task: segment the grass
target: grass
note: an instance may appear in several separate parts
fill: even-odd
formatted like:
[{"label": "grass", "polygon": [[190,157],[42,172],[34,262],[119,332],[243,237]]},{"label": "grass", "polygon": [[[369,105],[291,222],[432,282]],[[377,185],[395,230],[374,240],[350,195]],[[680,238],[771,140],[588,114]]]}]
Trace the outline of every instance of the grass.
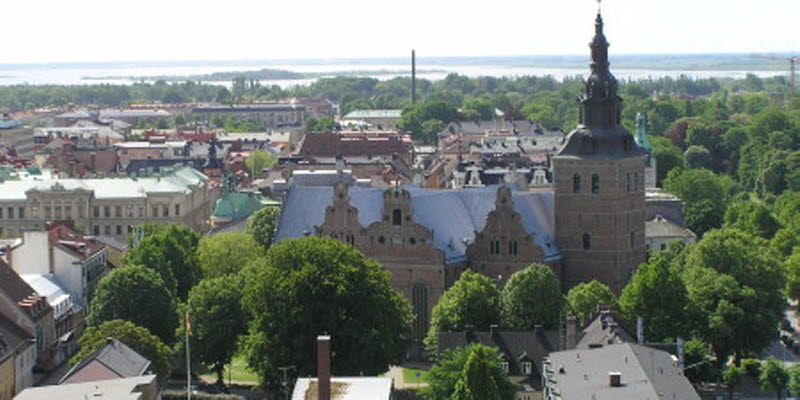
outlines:
[{"label": "grass", "polygon": [[[236,355],[232,361],[231,365],[226,367],[224,373],[224,380],[226,385],[229,379],[235,382],[246,383],[250,382],[251,383],[256,384],[258,380],[258,376],[247,368],[247,364],[243,355]],[[213,372],[202,376],[209,377],[213,380],[216,380],[216,376]]]},{"label": "grass", "polygon": [[[427,379],[430,371],[426,370],[409,368],[402,368],[404,382],[407,384],[427,383]],[[418,379],[416,374],[418,371],[420,375]]]}]

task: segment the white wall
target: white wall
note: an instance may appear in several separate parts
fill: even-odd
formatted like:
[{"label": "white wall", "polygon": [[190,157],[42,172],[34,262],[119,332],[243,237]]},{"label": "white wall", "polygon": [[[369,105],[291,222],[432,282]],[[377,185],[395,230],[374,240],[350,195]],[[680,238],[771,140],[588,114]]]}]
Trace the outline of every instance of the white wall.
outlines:
[{"label": "white wall", "polygon": [[48,235],[46,231],[30,231],[24,233],[23,242],[20,246],[15,248],[11,251],[10,258],[11,267],[20,275],[27,274],[49,274]]},{"label": "white wall", "polygon": [[[82,273],[82,263],[79,258],[72,255],[60,248],[56,247],[53,248],[55,274],[72,296],[73,300],[85,308],[87,301],[85,286],[85,279]],[[74,261],[78,264],[73,264]]]}]

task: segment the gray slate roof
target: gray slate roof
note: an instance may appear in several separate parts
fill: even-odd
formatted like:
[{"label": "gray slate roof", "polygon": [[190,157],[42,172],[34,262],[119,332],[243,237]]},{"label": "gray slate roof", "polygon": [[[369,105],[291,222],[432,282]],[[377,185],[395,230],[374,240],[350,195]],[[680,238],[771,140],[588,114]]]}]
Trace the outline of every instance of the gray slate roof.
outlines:
[{"label": "gray slate roof", "polygon": [[[412,200],[413,221],[422,225],[433,231],[434,246],[444,252],[446,265],[465,260],[467,246],[474,241],[476,234],[484,229],[488,213],[494,209],[498,186],[453,190],[424,189],[411,185],[401,187],[410,192]],[[324,223],[325,208],[333,203],[333,187],[292,186],[285,199],[277,229],[276,241],[316,234],[314,229]],[[512,189],[513,208],[519,213],[525,230],[533,236],[533,242],[542,248],[547,259],[559,258],[560,254],[554,240],[554,197],[552,192],[532,192]],[[372,188],[349,187],[350,204],[358,209],[359,224],[364,228],[381,219],[384,189]]]},{"label": "gray slate roof", "polygon": [[[553,384],[558,387],[561,396],[556,399],[572,400],[577,399],[612,400],[626,399],[649,400],[669,399],[692,400],[700,400],[699,396],[684,375],[674,364],[672,356],[666,352],[635,344],[626,343],[607,346],[591,350],[575,350],[551,353],[549,358],[551,363]],[[609,385],[609,372],[620,372],[622,386],[614,387]]]},{"label": "gray slate roof", "polygon": [[659,215],[658,215],[652,220],[645,222],[645,231],[646,237],[671,237],[678,238],[695,237],[696,235],[688,229],[685,228]]},{"label": "gray slate roof", "polygon": [[62,377],[60,382],[63,382],[93,361],[98,361],[111,370],[118,374],[120,378],[126,378],[144,375],[151,363],[150,361],[120,341],[114,338],[108,338],[107,343],[94,353],[82,360],[71,369]]}]

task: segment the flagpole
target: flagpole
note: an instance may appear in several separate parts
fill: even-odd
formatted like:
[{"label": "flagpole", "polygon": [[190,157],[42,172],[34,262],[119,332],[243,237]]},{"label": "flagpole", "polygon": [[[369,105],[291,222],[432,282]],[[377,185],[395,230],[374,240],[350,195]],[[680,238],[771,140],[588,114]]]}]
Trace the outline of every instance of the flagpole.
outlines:
[{"label": "flagpole", "polygon": [[189,338],[191,326],[188,312],[187,310],[185,317],[185,334],[186,346],[186,364],[187,386],[187,400],[191,400],[191,386],[190,388],[191,381],[190,358],[190,349]]}]

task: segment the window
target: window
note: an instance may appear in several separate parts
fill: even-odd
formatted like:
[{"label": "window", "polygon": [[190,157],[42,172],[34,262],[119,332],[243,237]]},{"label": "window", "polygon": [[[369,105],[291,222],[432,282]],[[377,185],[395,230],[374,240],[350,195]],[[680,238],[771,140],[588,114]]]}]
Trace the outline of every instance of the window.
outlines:
[{"label": "window", "polygon": [[634,249],[635,245],[635,232],[631,231],[630,234],[630,245],[631,249]]},{"label": "window", "polygon": [[524,375],[531,375],[532,373],[532,363],[529,361],[525,361],[521,363],[523,376]]},{"label": "window", "polygon": [[583,250],[590,250],[591,248],[591,235],[588,233],[584,233],[582,237],[582,246]]},{"label": "window", "polygon": [[500,252],[500,244],[499,240],[493,240],[491,241],[490,242],[490,254],[499,254]]},{"label": "window", "polygon": [[593,194],[598,194],[600,190],[600,179],[598,174],[592,174],[591,190]]},{"label": "window", "polygon": [[7,210],[7,218],[10,219],[14,219],[14,208],[12,207],[8,207]]},{"label": "window", "polygon": [[66,218],[71,219],[73,215],[72,212],[72,206],[70,205],[66,205],[64,208],[64,214]]},{"label": "window", "polygon": [[110,225],[106,225],[104,230],[104,234],[107,235],[111,235],[111,227]]},{"label": "window", "polygon": [[631,192],[631,186],[632,188],[631,181],[631,173],[629,172],[627,173],[626,174],[626,190],[627,192]]},{"label": "window", "polygon": [[402,211],[398,209],[394,209],[392,213],[392,224],[395,225],[401,225],[402,221]]},{"label": "window", "polygon": [[634,190],[637,190],[638,192],[639,184],[638,186],[639,181],[638,172],[634,172]]},{"label": "window", "polygon": [[509,254],[513,255],[517,255],[518,253],[518,245],[517,241],[510,241],[508,245],[508,250]]},{"label": "window", "polygon": [[0,208],[0,219],[3,218],[3,208]]},{"label": "window", "polygon": [[420,343],[427,334],[428,326],[428,312],[427,287],[421,283],[413,283],[411,289],[411,293],[413,308],[413,310],[415,317],[413,329],[414,329],[414,337],[416,342]]},{"label": "window", "polygon": [[104,206],[104,214],[105,218],[110,218],[111,214],[110,210],[110,206]]},{"label": "window", "polygon": [[580,193],[581,191],[581,178],[580,176],[577,172],[573,174],[573,193]]},{"label": "window", "polygon": [[384,244],[386,242],[386,238],[383,236],[379,236],[378,241],[380,244]]},{"label": "window", "polygon": [[505,371],[508,372],[509,368],[509,365],[507,361],[501,361],[500,364],[501,368]]},{"label": "window", "polygon": [[120,206],[115,206],[115,217],[119,218],[122,217],[122,207]]},{"label": "window", "polygon": [[168,217],[169,215],[169,207],[168,205],[164,205],[163,208],[163,212],[162,216],[164,217]]},{"label": "window", "polygon": [[152,209],[152,217],[157,218],[158,216],[158,208],[157,206],[153,206]]},{"label": "window", "polygon": [[174,208],[175,210],[174,212],[175,216],[180,216],[180,204],[175,204]]},{"label": "window", "polygon": [[93,228],[93,234],[96,236],[100,235],[100,227],[97,225],[96,224]]},{"label": "window", "polygon": [[117,236],[122,235],[122,226],[120,225],[116,225],[116,234],[119,235]]},{"label": "window", "polygon": [[97,218],[100,217],[100,207],[98,206],[94,206],[93,209],[93,217]]},{"label": "window", "polygon": [[19,207],[18,210],[18,216],[20,219],[24,219],[25,217],[25,208],[23,207]]}]

